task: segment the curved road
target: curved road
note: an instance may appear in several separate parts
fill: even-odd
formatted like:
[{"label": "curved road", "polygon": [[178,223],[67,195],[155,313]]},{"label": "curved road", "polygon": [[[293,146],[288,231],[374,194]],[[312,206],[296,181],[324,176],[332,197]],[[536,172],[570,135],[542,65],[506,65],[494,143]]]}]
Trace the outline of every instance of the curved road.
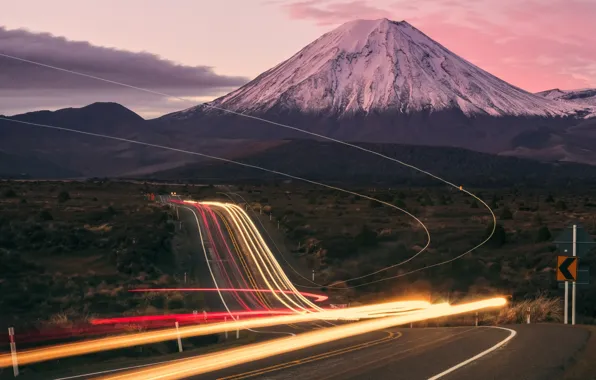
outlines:
[{"label": "curved road", "polygon": [[574,354],[580,350],[588,337],[588,332],[580,327],[548,324],[506,326],[517,331],[516,337],[500,348],[450,373],[441,375],[445,371],[490,348],[508,336],[508,331],[494,328],[480,327],[392,329],[388,331],[368,334],[338,341],[296,352],[277,356],[246,365],[241,365],[206,375],[194,377],[192,379],[218,379],[222,380],[261,379],[279,380],[293,378],[316,379],[373,379],[386,380],[449,379],[462,379],[466,380],[489,379],[552,380],[561,379],[564,369]]}]

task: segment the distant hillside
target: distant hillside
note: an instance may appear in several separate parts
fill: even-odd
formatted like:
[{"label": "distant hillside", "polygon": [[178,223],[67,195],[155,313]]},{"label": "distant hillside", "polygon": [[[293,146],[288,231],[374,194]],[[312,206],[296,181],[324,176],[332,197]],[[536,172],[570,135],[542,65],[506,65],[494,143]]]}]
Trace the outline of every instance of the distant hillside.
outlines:
[{"label": "distant hillside", "polygon": [[67,169],[46,160],[40,160],[34,157],[28,157],[0,152],[0,178],[24,179],[31,178],[44,179],[67,178],[80,177],[81,173],[76,171]]},{"label": "distant hillside", "polygon": [[[554,163],[546,163],[511,157],[505,157],[475,152],[459,148],[429,147],[391,144],[370,144],[357,145],[379,152],[430,172],[457,184],[461,183],[470,186],[508,186],[519,184],[543,186],[548,185],[566,185],[578,182],[584,185],[596,183],[596,167],[578,164]],[[341,145],[333,143],[308,140],[293,140],[286,143],[246,157],[240,160],[244,163],[324,182],[397,184],[440,184],[440,182],[409,168],[374,155]],[[208,181],[221,180],[260,180],[268,178],[284,178],[270,173],[226,163],[212,161],[208,163],[183,166],[179,168],[154,174],[150,178],[202,180]]]}]

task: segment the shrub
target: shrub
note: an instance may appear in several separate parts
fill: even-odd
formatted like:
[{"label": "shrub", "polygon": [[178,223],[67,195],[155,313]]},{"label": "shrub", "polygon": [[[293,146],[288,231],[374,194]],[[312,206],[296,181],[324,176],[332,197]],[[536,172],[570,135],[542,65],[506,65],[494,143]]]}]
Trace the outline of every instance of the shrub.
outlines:
[{"label": "shrub", "polygon": [[567,206],[565,202],[561,200],[560,200],[555,203],[555,208],[558,210],[562,211],[567,210]]},{"label": "shrub", "polygon": [[40,220],[45,221],[49,221],[53,220],[53,217],[51,213],[47,210],[42,210],[38,215]]},{"label": "shrub", "polygon": [[58,195],[58,202],[63,203],[71,199],[69,193],[66,191],[61,191]]},{"label": "shrub", "polygon": [[17,196],[16,192],[11,188],[8,188],[10,189],[6,189],[3,193],[3,196],[6,198],[13,198]]},{"label": "shrub", "polygon": [[500,218],[500,219],[505,220],[509,220],[513,219],[513,215],[509,208],[508,207],[504,207],[501,213]]},{"label": "shrub", "polygon": [[537,242],[545,242],[550,240],[552,236],[550,231],[547,226],[543,226],[538,229],[536,239]]}]

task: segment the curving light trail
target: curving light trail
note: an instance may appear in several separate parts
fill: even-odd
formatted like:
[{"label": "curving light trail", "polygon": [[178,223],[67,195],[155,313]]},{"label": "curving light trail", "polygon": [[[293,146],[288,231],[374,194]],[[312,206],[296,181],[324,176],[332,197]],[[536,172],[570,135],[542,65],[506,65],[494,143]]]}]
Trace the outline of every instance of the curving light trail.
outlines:
[{"label": "curving light trail", "polygon": [[507,304],[504,298],[495,298],[454,306],[446,304],[434,305],[422,311],[408,315],[377,319],[328,328],[304,333],[294,337],[284,338],[253,344],[201,356],[177,362],[164,364],[120,374],[100,377],[105,380],[174,380],[211,372],[221,369],[285,353],[294,351],[340,339],[346,338],[413,322],[471,312],[481,309],[499,307]]},{"label": "curving light trail", "polygon": [[[351,320],[369,318],[376,318],[375,314],[381,312],[388,314],[392,313],[397,314],[430,307],[430,303],[423,301],[397,301],[342,309],[313,312],[262,318],[229,321],[225,323],[217,323],[182,327],[178,329],[172,328],[162,330],[128,334],[46,347],[20,351],[18,359],[22,365],[80,355],[171,340],[177,339],[179,333],[181,338],[222,333],[230,330],[267,327],[287,324],[311,322],[317,320]],[[8,354],[0,354],[0,368],[12,366],[12,356]]]},{"label": "curving light trail", "polygon": [[[402,161],[375,151],[350,143],[306,130],[239,112],[218,107],[207,103],[203,103],[204,107],[262,122],[316,137],[366,152],[409,168],[431,177],[463,192],[474,198],[484,206],[491,214],[493,221],[493,227],[490,234],[481,242],[467,251],[451,259],[396,276],[358,285],[352,287],[358,287],[403,276],[429,268],[443,265],[458,259],[486,244],[492,237],[496,230],[496,217],[490,206],[477,196],[462,187],[429,172]],[[23,124],[40,126],[48,128],[85,134],[92,136],[107,138],[138,144],[172,150],[197,155],[256,169],[323,186],[350,194],[361,195],[347,190],[324,184],[268,169],[231,160],[199,153],[126,139],[105,135],[71,129],[26,122],[0,117],[0,120],[18,122]],[[11,55],[0,53],[3,57],[39,66],[121,86],[169,98],[173,98],[187,102],[191,102],[196,105],[194,101],[157,91],[99,77]],[[425,251],[430,245],[430,233],[422,221],[406,210],[389,203],[364,195],[363,198],[376,201],[402,212],[411,217],[420,224],[427,234],[427,242],[418,252],[405,261],[383,268],[371,273],[343,281],[347,282],[367,277],[385,271],[403,264],[413,259]]]},{"label": "curving light trail", "polygon": [[[138,289],[132,289],[128,292],[217,292],[218,290],[224,292],[228,292],[232,291],[237,292],[264,293],[278,293],[283,292],[279,290],[263,289],[245,288],[247,289],[231,288],[170,288],[142,288]],[[328,296],[320,294],[316,294],[307,292],[299,292],[302,296],[314,298],[314,302],[322,302],[328,299]],[[284,293],[291,294],[295,293],[289,290],[285,290]]]},{"label": "curving light trail", "polygon": [[[181,322],[188,321],[193,322],[208,321],[223,321],[225,317],[229,316],[229,312],[207,312],[209,313],[193,314],[177,314],[138,316],[94,319],[89,322],[93,325],[133,324],[138,323],[160,321],[177,321]],[[233,316],[238,317],[258,317],[276,315],[286,315],[294,313],[288,310],[258,310],[256,311],[242,311],[232,312]]]},{"label": "curving light trail", "polygon": [[291,291],[294,297],[286,297],[288,301],[300,309],[306,309],[301,304],[305,304],[308,308],[321,309],[306,298],[302,296],[284,272],[273,254],[260,234],[256,226],[241,207],[233,204],[218,202],[201,202],[198,204],[217,208],[225,212],[230,221],[237,229],[248,250],[248,252],[269,289],[274,290],[273,285],[278,290],[283,291],[287,290]]}]

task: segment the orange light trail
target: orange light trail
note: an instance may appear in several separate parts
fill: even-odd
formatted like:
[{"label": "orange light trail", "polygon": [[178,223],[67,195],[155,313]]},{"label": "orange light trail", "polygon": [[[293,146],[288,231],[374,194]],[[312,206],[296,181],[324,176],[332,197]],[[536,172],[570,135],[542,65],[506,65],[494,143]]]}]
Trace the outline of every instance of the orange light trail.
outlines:
[{"label": "orange light trail", "polygon": [[233,366],[325,343],[413,322],[429,319],[471,312],[481,309],[499,307],[507,303],[503,297],[490,299],[453,306],[446,304],[433,305],[427,309],[408,315],[376,319],[308,332],[296,336],[247,345],[172,363],[163,364],[115,375],[109,375],[97,379],[110,380],[171,380],[180,379],[207,373]]},{"label": "orange light trail", "polygon": [[[430,307],[430,303],[423,301],[397,301],[393,302],[317,312],[306,312],[289,315],[230,321],[223,323],[216,323],[181,327],[177,330],[173,328],[161,330],[121,335],[91,340],[20,351],[18,359],[22,365],[67,357],[147,344],[177,339],[178,335],[182,338],[222,333],[238,329],[258,328],[297,323],[309,322],[317,320],[350,320],[366,318],[376,318],[377,315],[372,316],[368,314],[381,312],[388,313],[401,313],[418,309],[424,309]],[[10,354],[1,354],[0,359],[0,368],[12,366],[12,359]]]}]

